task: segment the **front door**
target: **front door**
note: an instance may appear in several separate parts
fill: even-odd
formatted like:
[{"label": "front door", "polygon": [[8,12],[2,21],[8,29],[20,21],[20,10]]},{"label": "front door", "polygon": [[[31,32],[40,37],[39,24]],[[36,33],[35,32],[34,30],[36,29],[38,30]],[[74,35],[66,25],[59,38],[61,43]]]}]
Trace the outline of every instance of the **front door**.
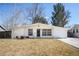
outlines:
[{"label": "front door", "polygon": [[40,29],[37,29],[37,37],[40,37]]}]

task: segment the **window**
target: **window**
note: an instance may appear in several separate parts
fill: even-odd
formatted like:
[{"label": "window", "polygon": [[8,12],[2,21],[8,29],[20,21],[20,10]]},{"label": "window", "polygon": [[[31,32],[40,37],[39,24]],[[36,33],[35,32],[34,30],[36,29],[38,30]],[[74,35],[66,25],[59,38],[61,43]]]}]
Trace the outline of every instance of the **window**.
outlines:
[{"label": "window", "polygon": [[75,33],[75,30],[73,30],[73,33]]},{"label": "window", "polygon": [[78,29],[76,29],[76,33],[78,33]]},{"label": "window", "polygon": [[78,33],[78,29],[73,29],[73,33]]},{"label": "window", "polygon": [[51,29],[43,29],[42,32],[42,36],[51,36]]},{"label": "window", "polygon": [[33,29],[28,29],[28,35],[31,36],[33,35]]}]

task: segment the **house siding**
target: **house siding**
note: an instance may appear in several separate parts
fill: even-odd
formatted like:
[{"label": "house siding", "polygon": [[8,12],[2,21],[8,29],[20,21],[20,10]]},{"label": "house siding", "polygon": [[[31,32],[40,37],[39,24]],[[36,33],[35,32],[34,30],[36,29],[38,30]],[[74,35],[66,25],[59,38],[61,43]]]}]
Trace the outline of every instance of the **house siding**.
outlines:
[{"label": "house siding", "polygon": [[66,38],[67,36],[67,30],[66,30],[63,28],[58,27],[54,27],[54,35],[52,36],[57,37]]},{"label": "house siding", "polygon": [[[13,30],[12,34],[12,38],[16,38],[16,36],[28,36],[28,28],[29,29],[33,29],[33,36],[29,36],[29,37],[33,38],[37,38],[37,29],[40,29],[40,38],[50,38],[57,37],[66,38],[67,36],[67,30],[64,28],[53,26],[45,24],[35,23],[37,24],[27,25],[26,27],[20,26],[22,27],[17,27]],[[50,36],[42,36],[42,29],[51,29],[52,31],[51,30],[52,35]]]}]

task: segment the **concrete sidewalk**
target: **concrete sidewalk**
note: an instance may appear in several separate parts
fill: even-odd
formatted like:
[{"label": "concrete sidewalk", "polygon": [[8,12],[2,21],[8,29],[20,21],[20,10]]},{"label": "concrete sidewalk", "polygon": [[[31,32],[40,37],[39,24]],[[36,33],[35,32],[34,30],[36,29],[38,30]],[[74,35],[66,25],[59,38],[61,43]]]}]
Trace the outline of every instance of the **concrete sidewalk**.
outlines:
[{"label": "concrete sidewalk", "polygon": [[66,39],[57,39],[59,40],[69,44],[78,48],[79,48],[79,38],[68,38]]}]

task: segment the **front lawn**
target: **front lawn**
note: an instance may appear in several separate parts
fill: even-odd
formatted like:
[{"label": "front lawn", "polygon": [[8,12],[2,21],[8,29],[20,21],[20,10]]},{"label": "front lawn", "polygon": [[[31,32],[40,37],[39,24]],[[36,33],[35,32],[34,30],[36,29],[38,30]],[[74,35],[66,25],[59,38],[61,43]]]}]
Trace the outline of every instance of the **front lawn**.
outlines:
[{"label": "front lawn", "polygon": [[30,55],[36,56],[34,55],[39,56],[41,55],[42,56],[46,55],[44,56],[48,56],[52,55],[50,56],[55,55],[78,55],[79,57],[79,49],[72,46],[66,43],[62,42],[58,40],[52,39],[27,39],[19,40],[13,39],[15,40],[11,39],[0,39],[0,55],[4,55],[2,56],[7,55],[12,55],[10,56],[17,55],[15,56],[20,55],[27,55],[25,56],[29,55],[32,56]]}]

